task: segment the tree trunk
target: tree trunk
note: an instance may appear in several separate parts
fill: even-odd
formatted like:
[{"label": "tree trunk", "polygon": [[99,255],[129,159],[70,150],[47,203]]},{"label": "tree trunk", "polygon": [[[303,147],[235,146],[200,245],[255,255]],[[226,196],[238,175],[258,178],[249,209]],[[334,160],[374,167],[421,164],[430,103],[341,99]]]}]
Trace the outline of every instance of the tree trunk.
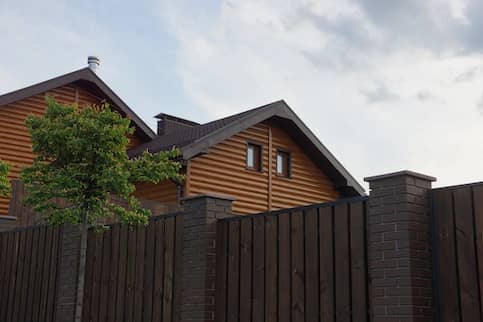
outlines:
[{"label": "tree trunk", "polygon": [[88,212],[84,212],[82,219],[81,229],[80,252],[78,267],[78,273],[77,288],[76,297],[75,318],[74,322],[81,322],[82,320],[83,303],[84,295],[85,274],[86,266],[87,250],[88,228]]}]

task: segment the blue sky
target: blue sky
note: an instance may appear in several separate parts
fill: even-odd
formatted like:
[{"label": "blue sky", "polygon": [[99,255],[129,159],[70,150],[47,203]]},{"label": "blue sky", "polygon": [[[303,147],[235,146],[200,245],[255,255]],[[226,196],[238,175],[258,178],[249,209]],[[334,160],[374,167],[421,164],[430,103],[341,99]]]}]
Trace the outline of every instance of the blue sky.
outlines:
[{"label": "blue sky", "polygon": [[284,98],[321,140],[359,181],[365,176],[408,168],[438,177],[438,186],[483,180],[483,39],[483,2],[474,0],[414,0],[398,1],[376,0],[268,0],[170,1],[160,0],[120,1],[82,1],[48,0],[42,1],[0,0],[0,94],[86,66],[87,55],[98,55],[101,59],[100,76],[149,124],[154,127],[153,115],[163,112],[202,122]]}]

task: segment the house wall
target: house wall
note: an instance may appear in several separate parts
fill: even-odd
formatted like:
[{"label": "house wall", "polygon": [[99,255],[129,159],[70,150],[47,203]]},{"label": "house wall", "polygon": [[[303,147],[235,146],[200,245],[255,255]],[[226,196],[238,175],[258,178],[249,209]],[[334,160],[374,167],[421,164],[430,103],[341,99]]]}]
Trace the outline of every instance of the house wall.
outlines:
[{"label": "house wall", "polygon": [[[300,146],[278,125],[264,122],[250,128],[212,147],[208,153],[193,159],[189,161],[185,195],[192,195],[206,193],[213,193],[231,195],[236,198],[232,208],[235,213],[248,214],[335,200],[340,196],[331,181],[317,165],[308,157]],[[257,172],[246,169],[246,142],[254,142],[262,145],[263,163],[261,172]],[[276,152],[278,148],[291,152],[291,178],[281,178],[276,175]],[[272,158],[271,165],[269,168],[269,149],[271,144]],[[270,130],[272,143],[270,144]]]},{"label": "house wall", "polygon": [[[12,165],[12,168],[9,175],[10,179],[18,178],[22,168],[32,164],[34,157],[32,150],[31,139],[25,124],[26,118],[30,115],[34,115],[41,116],[45,111],[46,107],[45,96],[48,95],[54,97],[59,103],[70,104],[76,103],[81,107],[99,103],[101,99],[91,94],[87,91],[80,87],[72,84],[65,86],[9,104],[0,107],[0,159],[6,161]],[[0,216],[8,215],[9,198],[0,197]],[[130,146],[134,146],[142,142],[141,139],[133,135],[131,138]]]}]

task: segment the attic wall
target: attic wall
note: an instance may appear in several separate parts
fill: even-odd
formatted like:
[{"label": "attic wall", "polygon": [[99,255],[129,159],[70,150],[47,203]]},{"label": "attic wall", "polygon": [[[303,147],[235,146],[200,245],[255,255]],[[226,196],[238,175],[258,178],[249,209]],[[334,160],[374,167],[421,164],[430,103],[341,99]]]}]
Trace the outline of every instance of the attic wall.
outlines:
[{"label": "attic wall", "polygon": [[[46,110],[45,94],[53,97],[59,102],[66,104],[72,104],[77,102],[80,107],[99,103],[100,99],[87,91],[75,85],[66,85],[47,92],[0,107],[0,159],[6,161],[13,166],[9,175],[11,179],[18,178],[21,169],[26,166],[30,165],[33,161],[34,155],[31,150],[32,147],[29,133],[25,125],[26,116],[33,115],[41,116]],[[8,209],[9,199],[0,197],[0,216],[8,215]],[[131,146],[135,146],[143,141],[134,135],[131,138]]]},{"label": "attic wall", "polygon": [[[335,200],[339,197],[334,185],[331,181],[313,161],[307,156],[299,145],[280,127],[275,124],[260,123],[212,147],[208,154],[190,160],[186,188],[186,195],[202,194],[208,192],[235,196],[236,200],[233,205],[233,212],[241,214],[248,214],[268,211],[270,201],[272,210],[298,206]],[[245,166],[246,158],[246,141],[256,142],[263,146],[263,161],[262,172],[247,170]],[[292,174],[291,178],[282,178],[275,175],[276,163],[275,159],[277,148],[291,152]],[[271,186],[269,183],[269,125],[272,131],[272,143]]]}]

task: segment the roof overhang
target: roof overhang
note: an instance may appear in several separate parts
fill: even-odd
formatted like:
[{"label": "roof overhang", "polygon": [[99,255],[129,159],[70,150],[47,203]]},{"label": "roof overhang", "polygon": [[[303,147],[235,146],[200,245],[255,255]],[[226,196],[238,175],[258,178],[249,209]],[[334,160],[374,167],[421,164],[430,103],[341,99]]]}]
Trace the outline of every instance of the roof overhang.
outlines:
[{"label": "roof overhang", "polygon": [[208,153],[210,147],[254,125],[271,118],[276,118],[281,122],[285,124],[287,128],[291,128],[290,134],[295,138],[314,159],[317,163],[335,183],[336,187],[342,192],[347,195],[365,195],[364,189],[325,146],[320,141],[314,134],[294,112],[285,101],[282,100],[269,104],[264,108],[248,114],[244,117],[197,140],[190,144],[181,148],[181,153],[184,159],[188,160],[202,154]]},{"label": "roof overhang", "polygon": [[34,85],[5,94],[0,96],[0,107],[26,98],[46,92],[55,88],[74,83],[89,87],[94,90],[99,92],[112,105],[118,108],[120,112],[130,119],[139,131],[139,133],[147,139],[153,139],[156,135],[146,123],[111,89],[109,87],[100,77],[89,68],[84,68]]}]

